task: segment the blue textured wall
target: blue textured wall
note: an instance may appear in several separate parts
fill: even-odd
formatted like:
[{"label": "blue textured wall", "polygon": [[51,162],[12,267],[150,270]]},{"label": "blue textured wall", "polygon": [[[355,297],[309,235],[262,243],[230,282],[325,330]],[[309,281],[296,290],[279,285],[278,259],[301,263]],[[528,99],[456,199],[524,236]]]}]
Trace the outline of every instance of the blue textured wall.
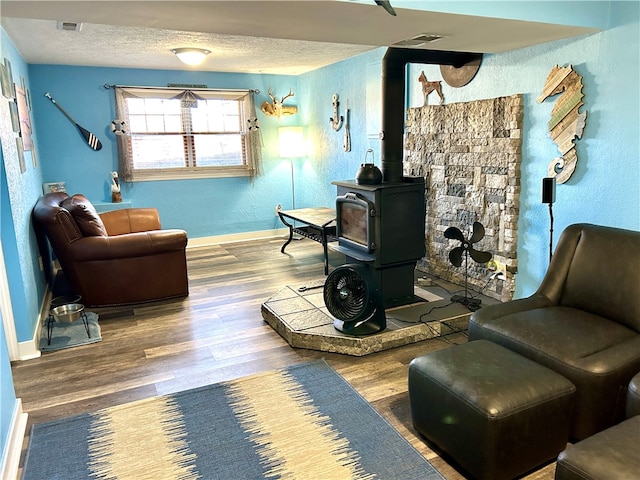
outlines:
[{"label": "blue textured wall", "polygon": [[[165,86],[169,83],[192,84],[205,84],[212,88],[260,89],[256,103],[264,142],[263,155],[263,175],[252,181],[248,178],[224,178],[195,180],[139,182],[123,185],[123,198],[131,200],[134,207],[157,207],[164,228],[183,228],[193,238],[269,229],[276,227],[274,206],[281,203],[284,208],[291,208],[290,177],[287,163],[278,157],[277,138],[277,127],[298,121],[298,116],[286,117],[279,123],[275,117],[267,117],[258,109],[263,100],[270,100],[266,92],[270,86],[278,96],[284,96],[292,87],[296,95],[286,101],[287,106],[299,104],[298,77],[182,71],[171,71],[42,65],[30,65],[33,104],[39,135],[40,152],[44,182],[66,181],[68,193],[83,193],[91,200],[97,202],[110,201],[110,172],[117,169],[117,152],[114,135],[110,129],[110,123],[115,118],[113,90],[103,88],[104,84],[159,86]],[[104,148],[94,152],[85,144],[75,128],[43,95],[48,92],[82,125],[100,138]]]},{"label": "blue textured wall", "polygon": [[[548,206],[541,203],[541,179],[546,176],[548,163],[560,154],[548,131],[547,123],[558,96],[551,97],[541,104],[537,103],[547,76],[553,66],[571,64],[583,78],[584,110],[588,111],[587,122],[582,139],[576,141],[578,156],[577,169],[566,183],[557,186],[554,207],[554,245],[562,230],[569,224],[583,222],[614,226],[636,230],[640,229],[640,164],[639,141],[640,125],[638,111],[640,100],[638,85],[639,72],[639,2],[616,2],[605,16],[611,24],[604,32],[495,55],[485,56],[478,73],[471,83],[462,88],[453,88],[442,82],[445,101],[450,103],[522,93],[525,98],[524,127],[518,249],[518,274],[516,278],[516,298],[531,294],[540,282],[548,264],[549,218]],[[408,74],[411,106],[421,106],[423,102],[418,76],[423,69],[429,80],[442,80],[438,66],[412,65]],[[429,99],[430,104],[437,103],[434,93]]]},{"label": "blue textured wall", "polygon": [[[34,164],[30,150],[25,152],[25,173],[20,171],[15,140],[17,134],[12,131],[8,108],[8,101],[1,96],[0,112],[3,114],[0,120],[3,148],[2,204],[0,210],[0,215],[3,226],[1,238],[5,257],[11,299],[16,326],[16,330],[19,341],[29,340],[33,335],[37,321],[45,289],[45,285],[38,263],[38,250],[31,222],[31,210],[42,192],[42,180],[40,166]],[[1,47],[2,59],[8,59],[11,64],[14,84],[20,85],[22,78],[28,89],[29,81],[27,65],[6,35],[3,29],[1,35]],[[32,135],[34,143],[38,143],[37,128],[33,127]],[[32,110],[32,118],[36,113]]]},{"label": "blue textured wall", "polygon": [[[312,149],[296,178],[301,178],[300,182],[296,181],[296,194],[298,194],[298,183],[301,183],[300,193],[303,205],[334,205],[337,188],[330,183],[335,180],[353,179],[369,148],[373,150],[375,162],[380,167],[379,120],[376,131],[367,132],[367,116],[379,119],[380,115],[379,105],[367,105],[367,85],[373,84],[373,91],[379,98],[380,92],[380,77],[381,59],[387,49],[375,50],[306,74],[300,77],[299,85],[302,101],[301,114]],[[330,120],[334,115],[332,103],[332,95],[338,93],[340,115],[344,115],[345,108],[349,108],[349,124],[351,135],[351,152],[344,152],[343,147],[345,131],[344,123],[338,132],[332,129]]]}]

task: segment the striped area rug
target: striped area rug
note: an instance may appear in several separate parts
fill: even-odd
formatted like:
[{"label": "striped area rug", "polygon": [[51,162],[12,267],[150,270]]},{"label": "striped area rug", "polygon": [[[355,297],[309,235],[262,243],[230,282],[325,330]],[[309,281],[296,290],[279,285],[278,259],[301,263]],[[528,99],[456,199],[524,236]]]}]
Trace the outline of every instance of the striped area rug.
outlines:
[{"label": "striped area rug", "polygon": [[24,480],[126,479],[181,480],[204,479],[306,479],[313,480],[350,479],[367,480],[371,479],[434,480],[444,478],[340,376],[322,360],[107,409],[34,426],[23,472]]}]

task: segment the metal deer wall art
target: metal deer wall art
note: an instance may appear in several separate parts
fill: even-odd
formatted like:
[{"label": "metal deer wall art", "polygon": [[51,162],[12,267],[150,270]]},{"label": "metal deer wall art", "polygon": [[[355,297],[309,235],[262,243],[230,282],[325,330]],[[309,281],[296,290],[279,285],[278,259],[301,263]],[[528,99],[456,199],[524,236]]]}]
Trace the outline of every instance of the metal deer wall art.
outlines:
[{"label": "metal deer wall art", "polygon": [[266,115],[271,116],[275,116],[279,119],[283,116],[292,115],[297,113],[297,106],[284,106],[283,103],[287,98],[294,96],[293,90],[291,88],[289,93],[278,100],[273,93],[271,88],[269,88],[268,93],[269,97],[272,99],[272,103],[267,102],[269,101],[264,101],[261,106],[261,111]]},{"label": "metal deer wall art", "polygon": [[537,100],[539,104],[551,96],[562,93],[553,107],[548,125],[550,134],[562,156],[554,158],[548,166],[548,177],[556,177],[556,183],[565,183],[574,172],[578,159],[576,150],[575,139],[581,137],[586,124],[587,111],[580,112],[579,110],[584,104],[582,100],[584,96],[582,92],[583,85],[581,76],[574,71],[571,65],[562,68],[556,65],[551,70],[546,80],[542,93]]}]

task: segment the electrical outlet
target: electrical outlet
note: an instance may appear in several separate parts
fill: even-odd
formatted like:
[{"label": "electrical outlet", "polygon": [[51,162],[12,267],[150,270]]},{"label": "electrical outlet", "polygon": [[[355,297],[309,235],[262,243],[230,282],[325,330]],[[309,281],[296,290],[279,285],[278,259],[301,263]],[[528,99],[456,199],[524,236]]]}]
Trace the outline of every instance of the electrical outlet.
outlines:
[{"label": "electrical outlet", "polygon": [[276,204],[275,211],[275,215],[279,215],[277,214],[282,211],[282,207],[279,203],[277,206]]},{"label": "electrical outlet", "polygon": [[494,258],[487,263],[487,268],[494,272],[491,277],[491,279],[496,278],[496,277],[502,280],[506,280],[506,264],[505,264]]},{"label": "electrical outlet", "polygon": [[502,271],[498,270],[496,270],[490,277],[489,279],[492,280],[496,278],[499,280],[505,281],[506,280],[506,276],[505,275]]}]

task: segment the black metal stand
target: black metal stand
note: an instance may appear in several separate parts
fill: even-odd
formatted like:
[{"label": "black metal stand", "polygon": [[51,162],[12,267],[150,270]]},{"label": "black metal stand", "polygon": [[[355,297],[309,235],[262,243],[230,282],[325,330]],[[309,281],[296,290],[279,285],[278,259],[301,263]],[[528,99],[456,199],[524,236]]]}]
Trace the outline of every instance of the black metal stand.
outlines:
[{"label": "black metal stand", "polygon": [[553,229],[554,219],[553,214],[552,203],[549,203],[550,225],[550,230],[549,251],[549,260],[551,263],[552,256],[553,234]]},{"label": "black metal stand", "polygon": [[554,220],[553,215],[552,205],[555,201],[556,193],[556,179],[553,177],[544,177],[542,184],[542,202],[549,204],[550,224],[549,256],[549,262],[551,262],[552,256],[553,234],[553,224]]},{"label": "black metal stand", "polygon": [[[47,333],[47,344],[51,346],[51,341],[54,323],[57,323],[54,318],[52,314],[49,314],[46,321]],[[81,317],[84,326],[87,333],[88,338],[91,338],[87,315],[85,311],[81,312]]]},{"label": "black metal stand", "polygon": [[464,306],[471,311],[479,310],[481,303],[481,299],[472,297],[469,295],[468,288],[468,257],[469,255],[467,251],[465,251],[465,279],[464,288],[465,290],[464,295],[454,295],[449,299],[453,303],[458,303]]},{"label": "black metal stand", "polygon": [[[328,243],[336,240],[336,225],[330,225],[334,222],[333,218],[323,223],[318,222],[318,224],[314,223],[312,219],[305,217],[302,213],[306,210],[300,210],[301,215],[297,215],[294,211],[290,211],[278,212],[280,219],[284,225],[289,228],[289,236],[285,243],[281,246],[281,253],[285,253],[285,248],[291,243],[294,233],[319,243],[323,246],[324,262],[324,274],[328,276]],[[296,221],[306,224],[305,226],[295,226]],[[286,219],[294,220],[290,224]]]}]

